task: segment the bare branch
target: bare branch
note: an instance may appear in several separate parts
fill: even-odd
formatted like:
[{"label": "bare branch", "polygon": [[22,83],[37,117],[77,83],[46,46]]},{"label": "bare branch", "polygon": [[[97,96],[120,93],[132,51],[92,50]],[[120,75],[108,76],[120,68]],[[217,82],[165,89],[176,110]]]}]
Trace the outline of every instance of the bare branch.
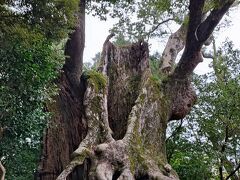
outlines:
[{"label": "bare branch", "polygon": [[186,28],[187,28],[186,25],[182,24],[178,30],[169,37],[167,44],[164,50],[161,58],[160,71],[163,73],[169,74],[172,70],[176,59],[179,52],[184,48],[185,44]]},{"label": "bare branch", "polygon": [[226,178],[226,180],[227,180],[233,176],[240,168],[240,164],[238,164],[238,165]]},{"label": "bare branch", "polygon": [[173,20],[175,19],[173,18],[169,18],[160,22],[155,26],[148,32],[146,34],[147,38],[148,37],[153,33],[160,27],[158,26],[162,26],[161,25]]},{"label": "bare branch", "polygon": [[115,36],[115,34],[114,33],[110,33],[112,34],[108,35],[105,41],[103,46],[107,45],[105,44],[109,42],[111,38]]}]

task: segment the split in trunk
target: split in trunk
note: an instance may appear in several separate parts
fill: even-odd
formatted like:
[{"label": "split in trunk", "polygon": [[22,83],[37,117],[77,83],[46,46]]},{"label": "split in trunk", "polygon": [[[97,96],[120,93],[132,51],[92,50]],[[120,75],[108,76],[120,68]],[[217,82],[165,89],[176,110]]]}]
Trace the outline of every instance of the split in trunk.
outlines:
[{"label": "split in trunk", "polygon": [[[204,0],[195,1],[190,0],[190,10],[188,27],[186,33],[186,40],[180,39],[181,47],[177,46],[177,41],[169,41],[165,53],[173,53],[163,56],[163,62],[168,65],[162,69],[170,69],[170,73],[163,72],[157,77],[153,76],[149,68],[148,49],[148,44],[142,41],[125,47],[116,47],[109,41],[112,35],[108,37],[103,47],[101,65],[98,72],[90,71],[82,75],[80,87],[78,81],[81,70],[79,64],[72,59],[66,63],[60,82],[61,92],[52,108],[57,110],[55,115],[45,137],[45,155],[41,165],[42,169],[50,169],[56,174],[63,170],[57,179],[62,180],[67,178],[72,179],[98,179],[102,180],[109,179],[178,179],[177,174],[167,162],[166,157],[165,141],[167,122],[174,119],[182,119],[190,110],[196,99],[196,96],[190,83],[193,70],[202,60],[201,48],[211,34],[214,28],[233,1],[225,1],[223,6],[214,9],[206,19],[202,22]],[[176,68],[171,67],[178,53],[185,44],[185,50]],[[76,175],[76,170],[87,163],[86,175]],[[54,178],[50,177],[41,179],[49,180]],[[69,155],[73,151],[71,162]],[[183,37],[184,33],[178,33]],[[55,150],[56,146],[59,152]]]}]

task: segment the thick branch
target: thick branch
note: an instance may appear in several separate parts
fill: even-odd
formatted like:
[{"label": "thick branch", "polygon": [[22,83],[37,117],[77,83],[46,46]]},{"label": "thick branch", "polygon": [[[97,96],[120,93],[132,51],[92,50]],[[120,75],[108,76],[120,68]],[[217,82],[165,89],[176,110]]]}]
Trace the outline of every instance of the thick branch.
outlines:
[{"label": "thick branch", "polygon": [[186,30],[187,26],[184,24],[182,24],[180,28],[174,33],[169,37],[167,44],[163,52],[161,59],[160,70],[162,73],[166,73],[169,74],[172,70],[176,59],[179,52],[184,48],[185,44],[185,40]]},{"label": "thick branch", "polygon": [[189,24],[187,36],[185,49],[183,54],[175,70],[173,75],[175,78],[182,79],[188,78],[192,73],[195,68],[199,63],[203,61],[201,52],[200,52],[202,47],[204,43],[209,37],[212,33],[214,29],[228,9],[230,8],[234,1],[232,0],[227,1],[226,3],[219,8],[214,9],[206,19],[202,23],[201,20],[203,15],[203,11],[202,13],[205,0],[194,1],[196,0],[191,0],[189,10],[190,8]]},{"label": "thick branch", "polygon": [[197,39],[196,32],[202,20],[203,13],[203,9],[205,1],[206,0],[200,0],[196,1],[194,0],[190,0],[190,4],[189,9],[190,10],[189,17],[189,21],[187,34],[186,43],[186,49],[193,49],[193,47],[195,52],[197,48],[197,43],[196,45]]},{"label": "thick branch", "polygon": [[198,41],[202,43],[206,41],[212,33],[214,29],[220,21],[224,15],[232,5],[233,4],[235,0],[228,0],[219,8],[217,8],[213,9],[209,16],[207,17],[205,21],[202,22],[197,30],[196,35],[197,33]]}]

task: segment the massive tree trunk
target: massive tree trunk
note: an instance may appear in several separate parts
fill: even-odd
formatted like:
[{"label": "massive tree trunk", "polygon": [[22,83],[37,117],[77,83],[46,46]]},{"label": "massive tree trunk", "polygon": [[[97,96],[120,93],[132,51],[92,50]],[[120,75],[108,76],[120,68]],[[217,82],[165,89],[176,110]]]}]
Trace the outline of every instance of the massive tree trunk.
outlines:
[{"label": "massive tree trunk", "polygon": [[[101,58],[101,64],[97,71],[88,71],[81,76],[81,62],[75,61],[71,53],[79,53],[78,48],[84,48],[73,43],[66,47],[73,51],[68,51],[71,59],[67,61],[58,84],[61,90],[55,102],[47,107],[54,115],[48,126],[45,136],[42,160],[40,166],[40,179],[47,180],[56,179],[60,180],[71,179],[95,179],[104,180],[117,179],[121,180],[142,179],[178,179],[177,174],[167,162],[166,155],[165,141],[167,124],[170,120],[183,118],[190,110],[197,98],[191,85],[191,75],[198,63],[202,61],[201,48],[221,18],[234,1],[225,1],[223,5],[214,9],[206,19],[202,22],[204,0],[195,1],[191,0],[189,8],[190,10],[188,27],[183,26],[170,38],[163,54],[159,77],[152,76],[149,66],[148,49],[148,44],[142,41],[123,47],[114,46],[109,40],[113,35],[109,36],[104,43]],[[173,67],[175,59],[178,53],[185,45],[185,50],[176,68]],[[82,36],[72,36],[71,42],[74,38]]]},{"label": "massive tree trunk", "polygon": [[[80,0],[79,5],[79,11],[76,15],[77,20],[75,29],[70,35],[65,47],[66,61],[57,83],[59,87],[59,95],[55,97],[55,101],[52,103],[47,105],[47,110],[53,114],[53,115],[44,134],[43,143],[43,147],[41,159],[36,176],[36,179],[47,180],[55,180],[71,159],[72,152],[76,149],[87,133],[87,122],[84,120],[83,115],[84,114],[82,101],[85,90],[84,82],[80,83],[80,78],[82,73],[83,55],[85,40],[85,10],[86,0]],[[78,168],[69,179],[76,179],[79,177],[84,177],[83,170]]]}]

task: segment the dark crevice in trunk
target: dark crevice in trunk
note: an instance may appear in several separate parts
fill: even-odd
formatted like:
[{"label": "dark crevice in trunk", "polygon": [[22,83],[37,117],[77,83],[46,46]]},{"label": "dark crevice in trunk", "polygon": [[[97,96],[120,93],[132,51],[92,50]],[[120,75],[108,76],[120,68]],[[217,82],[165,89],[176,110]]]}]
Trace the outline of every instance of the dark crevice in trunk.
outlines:
[{"label": "dark crevice in trunk", "polygon": [[80,0],[79,7],[79,11],[76,15],[77,21],[75,28],[73,32],[69,34],[69,39],[68,39],[66,44],[65,49],[66,60],[63,68],[68,78],[68,79],[73,87],[76,88],[79,86],[80,82],[80,77],[82,72],[83,60],[83,55],[85,43],[85,12],[86,0]]},{"label": "dark crevice in trunk", "polygon": [[86,180],[90,179],[88,177],[89,174],[90,160],[86,159],[83,165],[75,167],[74,171],[71,173],[67,179],[68,180]]},{"label": "dark crevice in trunk", "polygon": [[145,175],[141,175],[137,177],[134,178],[137,180],[149,180],[150,179],[148,174],[143,174]]},{"label": "dark crevice in trunk", "polygon": [[117,171],[114,172],[112,180],[117,180],[120,176],[122,172],[117,170]]},{"label": "dark crevice in trunk", "polygon": [[109,45],[110,50],[108,55],[109,59],[108,66],[109,87],[108,92],[108,106],[109,120],[110,126],[113,132],[113,137],[116,139],[121,139],[125,134],[127,127],[127,120],[132,108],[133,107],[138,96],[142,81],[144,73],[149,67],[147,59],[148,57],[148,44],[140,42],[127,46],[121,47],[117,47],[112,44]]},{"label": "dark crevice in trunk", "polygon": [[[82,117],[83,117],[83,96],[86,89],[85,81],[83,79],[78,89],[78,95],[74,92],[66,76],[63,72],[59,80],[59,85],[60,91],[54,102],[47,105],[47,110],[53,113],[53,116],[49,122],[43,140],[43,149],[40,163],[36,179],[41,180],[55,180],[57,177],[69,162],[70,161],[72,152],[77,148],[79,144],[86,135],[87,131],[87,124]],[[73,173],[71,179],[78,178],[80,177],[81,168],[77,168],[75,173]]]}]

